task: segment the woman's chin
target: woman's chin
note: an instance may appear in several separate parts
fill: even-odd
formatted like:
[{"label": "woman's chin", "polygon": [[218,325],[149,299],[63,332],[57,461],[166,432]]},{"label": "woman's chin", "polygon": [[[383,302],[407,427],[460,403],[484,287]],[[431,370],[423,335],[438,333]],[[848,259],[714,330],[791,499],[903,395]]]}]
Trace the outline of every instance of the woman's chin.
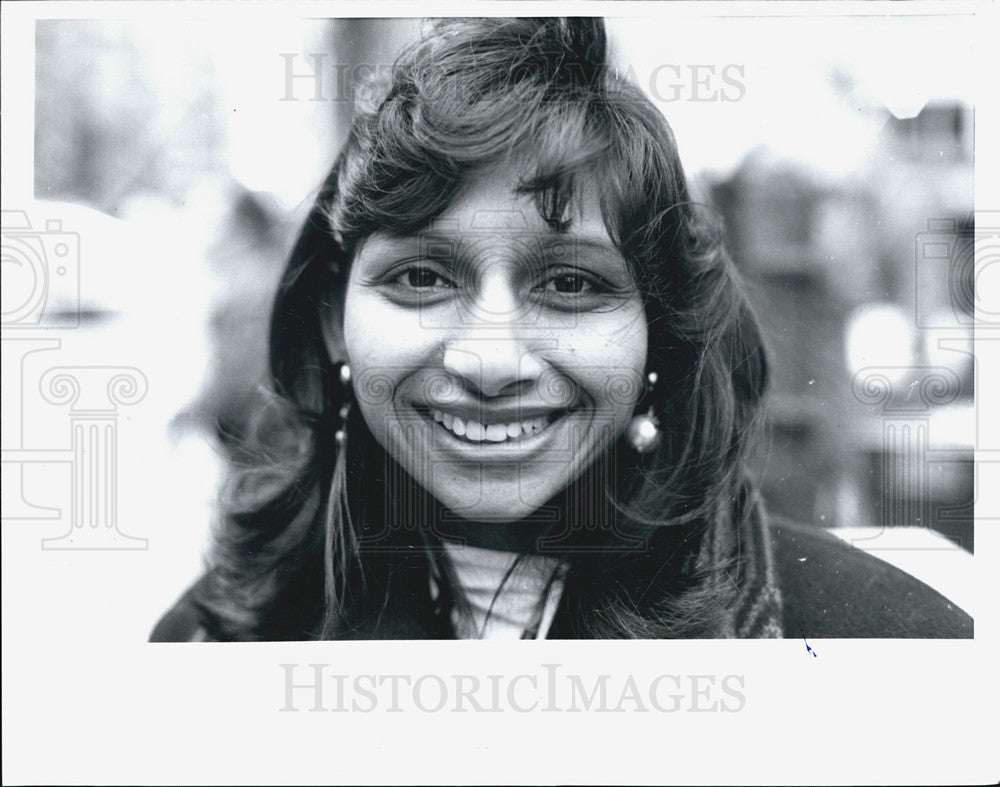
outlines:
[{"label": "woman's chin", "polygon": [[[480,496],[444,495],[451,500],[441,500],[453,514],[467,521],[489,524],[511,524],[522,520],[533,521],[539,518],[549,520],[556,518],[556,512],[540,510],[552,496],[542,491],[525,494],[525,490],[513,488],[504,490],[484,490]],[[470,505],[470,499],[475,500]]]}]

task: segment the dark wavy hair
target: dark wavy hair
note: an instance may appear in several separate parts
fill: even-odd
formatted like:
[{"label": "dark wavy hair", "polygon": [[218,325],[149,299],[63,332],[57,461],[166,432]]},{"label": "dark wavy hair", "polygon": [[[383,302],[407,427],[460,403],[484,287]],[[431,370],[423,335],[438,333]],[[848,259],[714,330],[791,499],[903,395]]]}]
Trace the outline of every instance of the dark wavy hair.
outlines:
[{"label": "dark wavy hair", "polygon": [[[211,635],[223,639],[415,636],[412,596],[426,594],[432,563],[449,575],[446,558],[429,549],[440,507],[379,448],[355,408],[348,416],[349,452],[337,451],[338,412],[348,395],[336,372],[343,358],[329,358],[321,324],[324,313],[338,326],[353,252],[373,232],[413,234],[442,213],[471,174],[510,161],[527,173],[520,185],[553,229],[561,226],[583,175],[597,182],[602,215],[610,237],[630,266],[643,294],[649,334],[648,368],[660,376],[650,400],[665,434],[656,451],[638,458],[619,440],[604,458],[552,503],[559,516],[549,529],[546,549],[572,563],[564,591],[572,636],[579,638],[717,636],[735,591],[725,573],[737,558],[739,535],[755,503],[747,463],[767,374],[760,333],[711,212],[692,201],[670,127],[648,98],[606,64],[606,37],[601,19],[456,19],[437,24],[396,62],[386,97],[373,112],[359,116],[293,247],[274,303],[270,337],[271,403],[262,411],[244,462],[233,470],[223,516],[216,530],[211,569],[195,597]],[[438,636],[452,636],[446,614],[427,617]],[[597,532],[582,525],[581,506],[602,516]]]}]

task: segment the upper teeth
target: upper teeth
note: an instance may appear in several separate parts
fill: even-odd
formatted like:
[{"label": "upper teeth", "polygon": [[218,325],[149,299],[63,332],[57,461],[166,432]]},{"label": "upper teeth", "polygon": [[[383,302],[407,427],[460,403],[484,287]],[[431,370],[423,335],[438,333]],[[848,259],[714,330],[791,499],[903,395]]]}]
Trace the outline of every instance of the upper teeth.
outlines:
[{"label": "upper teeth", "polygon": [[546,427],[547,421],[544,417],[523,421],[500,424],[485,425],[476,421],[466,420],[438,410],[433,410],[433,417],[456,435],[463,436],[469,440],[478,442],[485,441],[500,442],[526,435],[536,434]]}]

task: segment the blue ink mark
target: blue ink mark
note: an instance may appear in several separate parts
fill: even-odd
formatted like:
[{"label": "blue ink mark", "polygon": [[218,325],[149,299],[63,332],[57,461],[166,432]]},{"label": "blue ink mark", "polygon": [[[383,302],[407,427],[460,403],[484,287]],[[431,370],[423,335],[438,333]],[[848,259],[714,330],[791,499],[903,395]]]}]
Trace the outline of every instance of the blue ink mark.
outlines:
[{"label": "blue ink mark", "polygon": [[803,638],[804,642],[806,646],[807,652],[812,653],[813,657],[817,657],[818,655],[809,645],[804,636]]}]

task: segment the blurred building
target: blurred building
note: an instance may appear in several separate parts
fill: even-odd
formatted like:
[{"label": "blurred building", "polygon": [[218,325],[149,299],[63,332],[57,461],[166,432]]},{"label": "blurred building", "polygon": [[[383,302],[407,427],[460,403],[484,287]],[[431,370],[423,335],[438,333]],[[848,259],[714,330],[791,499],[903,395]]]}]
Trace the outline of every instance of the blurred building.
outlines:
[{"label": "blurred building", "polygon": [[827,526],[930,526],[972,550],[973,468],[972,464],[973,366],[971,354],[973,287],[971,210],[973,202],[972,111],[961,103],[933,103],[909,120],[888,113],[873,153],[864,166],[838,178],[760,147],[749,153],[734,174],[710,184],[712,199],[726,220],[729,249],[745,275],[769,346],[773,373],[768,425],[769,443],[760,450],[766,498],[777,513]]}]

